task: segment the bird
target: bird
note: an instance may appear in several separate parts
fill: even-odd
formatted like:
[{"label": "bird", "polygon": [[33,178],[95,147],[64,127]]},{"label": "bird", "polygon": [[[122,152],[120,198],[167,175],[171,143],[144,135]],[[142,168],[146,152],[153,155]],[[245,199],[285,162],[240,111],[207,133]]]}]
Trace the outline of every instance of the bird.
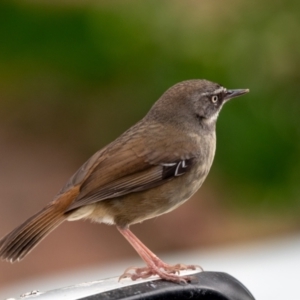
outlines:
[{"label": "bird", "polygon": [[20,261],[45,237],[63,222],[84,219],[116,226],[118,230],[133,247],[145,263],[145,267],[127,269],[120,278],[142,279],[155,275],[164,280],[179,283],[191,282],[191,276],[181,276],[179,271],[197,268],[193,265],[176,264],[172,266],[164,262],[142,243],[130,230],[130,225],[170,212],[185,202],[200,188],[208,174],[213,162],[216,148],[216,122],[223,105],[229,100],[248,93],[250,89],[227,89],[221,85],[204,79],[193,79],[179,82],[168,89],[153,105],[147,114],[138,122],[113,141],[90,157],[67,182],[50,203],[0,240],[0,258],[10,262]]}]

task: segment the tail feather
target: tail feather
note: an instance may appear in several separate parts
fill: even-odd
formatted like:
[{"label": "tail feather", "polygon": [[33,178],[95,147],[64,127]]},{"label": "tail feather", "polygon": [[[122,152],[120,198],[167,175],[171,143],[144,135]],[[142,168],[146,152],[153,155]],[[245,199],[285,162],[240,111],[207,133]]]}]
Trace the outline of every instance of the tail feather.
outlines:
[{"label": "tail feather", "polygon": [[[42,227],[44,223],[50,222],[53,217],[52,215],[44,213],[46,211],[42,211],[37,214],[25,222],[17,228],[14,231],[10,233],[10,237],[7,236],[7,242],[9,242],[9,240],[14,240],[14,243],[7,244],[6,248],[8,252],[13,246],[15,251],[16,250],[24,244],[33,236],[40,231],[40,227]],[[18,245],[18,247],[15,246]]]},{"label": "tail feather", "polygon": [[56,220],[55,216],[46,216],[42,220],[42,222],[37,224],[36,222],[23,232],[19,232],[14,241],[7,250],[11,252],[11,261],[19,260],[26,255],[22,253],[28,253],[38,242],[55,228],[61,223],[60,219],[56,226]]},{"label": "tail feather", "polygon": [[27,244],[23,246],[23,248],[19,250],[19,252],[14,255],[13,260],[13,261],[17,260],[19,261],[23,259],[40,241],[44,238],[53,230],[58,226],[65,220],[63,219],[64,220],[59,220],[54,224],[50,230],[46,229],[40,232],[36,235],[32,237],[32,238]]},{"label": "tail feather", "polygon": [[4,237],[0,242],[0,258],[12,262],[19,260],[23,258],[45,237],[65,220],[67,216],[59,210],[57,209],[55,205],[49,205],[39,212],[30,218],[18,227]]}]

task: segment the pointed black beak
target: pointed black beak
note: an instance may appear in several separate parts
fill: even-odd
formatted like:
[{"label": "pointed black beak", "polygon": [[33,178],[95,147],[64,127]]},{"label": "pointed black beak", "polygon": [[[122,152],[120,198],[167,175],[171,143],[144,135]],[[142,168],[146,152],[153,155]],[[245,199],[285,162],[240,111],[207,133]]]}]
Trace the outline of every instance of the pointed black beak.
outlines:
[{"label": "pointed black beak", "polygon": [[249,92],[249,89],[236,89],[234,90],[227,90],[226,93],[225,97],[223,99],[225,102],[236,97],[238,97],[245,94]]}]

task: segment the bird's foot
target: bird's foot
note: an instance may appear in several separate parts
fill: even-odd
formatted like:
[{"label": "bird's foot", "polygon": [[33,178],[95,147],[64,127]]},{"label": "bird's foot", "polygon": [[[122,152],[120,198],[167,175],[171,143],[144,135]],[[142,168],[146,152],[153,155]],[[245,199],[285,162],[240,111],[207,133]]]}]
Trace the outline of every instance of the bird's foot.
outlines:
[{"label": "bird's foot", "polygon": [[173,266],[166,264],[160,260],[157,260],[153,265],[141,268],[131,267],[127,268],[124,273],[120,276],[119,280],[126,278],[129,278],[134,281],[138,279],[143,279],[151,277],[149,276],[157,275],[161,278],[165,280],[183,284],[190,282],[192,280],[190,276],[183,276],[175,275],[180,273],[180,271],[187,270],[194,270],[198,268],[202,270],[200,266],[177,264]]},{"label": "bird's foot", "polygon": [[156,266],[163,269],[164,270],[168,273],[173,274],[178,274],[181,272],[179,271],[190,270],[194,270],[198,269],[202,271],[203,271],[202,267],[198,265],[191,265],[179,264],[181,263],[174,265],[169,265],[160,260],[159,259],[156,263]]},{"label": "bird's foot", "polygon": [[180,271],[187,270],[194,270],[198,268],[202,270],[200,266],[177,264],[173,266],[166,264],[153,253],[127,228],[118,227],[118,229],[123,236],[127,239],[140,256],[145,262],[147,266],[142,268],[131,267],[125,270],[124,274],[120,276],[119,280],[126,278],[130,278],[133,280],[149,278],[150,276],[157,275],[162,279],[168,281],[185,284],[194,280],[194,276],[179,276]]}]

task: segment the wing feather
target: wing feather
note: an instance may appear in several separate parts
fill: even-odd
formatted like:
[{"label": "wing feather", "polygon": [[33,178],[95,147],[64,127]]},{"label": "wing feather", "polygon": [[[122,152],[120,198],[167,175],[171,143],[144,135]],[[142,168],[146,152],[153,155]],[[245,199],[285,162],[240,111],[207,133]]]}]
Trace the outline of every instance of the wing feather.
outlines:
[{"label": "wing feather", "polygon": [[195,160],[192,151],[187,151],[184,144],[177,147],[182,151],[172,153],[167,146],[163,147],[163,151],[158,152],[153,144],[149,144],[149,137],[131,129],[114,142],[98,152],[89,160],[75,173],[62,191],[73,185],[80,184],[80,192],[77,198],[72,202],[65,212],[70,211],[83,206],[107,199],[123,196],[130,193],[146,190],[162,184],[176,177],[184,174],[190,170]]}]

